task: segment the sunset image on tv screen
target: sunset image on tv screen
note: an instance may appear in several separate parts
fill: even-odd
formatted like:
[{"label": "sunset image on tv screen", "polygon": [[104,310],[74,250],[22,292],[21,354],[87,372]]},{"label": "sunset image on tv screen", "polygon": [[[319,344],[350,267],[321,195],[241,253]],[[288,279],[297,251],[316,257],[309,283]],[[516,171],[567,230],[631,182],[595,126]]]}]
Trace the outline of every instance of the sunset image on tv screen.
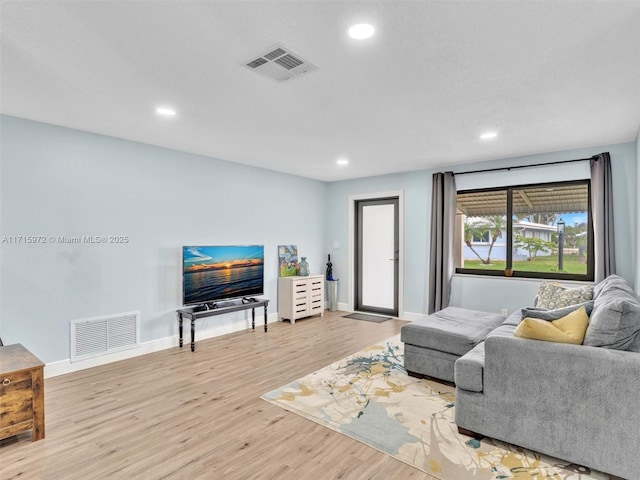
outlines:
[{"label": "sunset image on tv screen", "polygon": [[264,247],[260,245],[249,246],[183,246],[183,304],[205,303],[223,299],[245,297],[263,294],[263,279]]}]

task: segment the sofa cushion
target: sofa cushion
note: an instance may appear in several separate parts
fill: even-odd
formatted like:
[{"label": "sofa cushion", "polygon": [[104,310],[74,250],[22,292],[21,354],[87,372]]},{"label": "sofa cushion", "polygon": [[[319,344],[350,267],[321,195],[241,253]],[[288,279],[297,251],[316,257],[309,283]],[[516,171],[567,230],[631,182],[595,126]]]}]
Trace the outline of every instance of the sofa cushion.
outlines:
[{"label": "sofa cushion", "polygon": [[518,325],[522,319],[522,314],[521,310],[516,310],[510,314],[506,319],[503,324],[504,325],[510,325],[514,327]]},{"label": "sofa cushion", "polygon": [[594,306],[584,341],[584,345],[622,350],[636,350],[640,341],[636,340],[640,333],[640,302],[631,288],[625,280],[617,276],[610,276],[599,284],[596,289],[597,293],[594,302]]},{"label": "sofa cushion", "polygon": [[[505,322],[505,323],[496,328],[490,332],[487,336],[487,338],[495,336],[507,336],[512,337],[517,325],[509,324]],[[521,322],[519,320],[518,324]]]},{"label": "sofa cushion", "polygon": [[584,306],[586,310],[587,315],[590,315],[592,311],[594,302],[593,300],[589,300],[589,301],[582,303],[552,310],[534,307],[526,307],[521,310],[523,319],[524,317],[532,318],[536,318],[548,321],[552,321],[561,318],[574,311]]},{"label": "sofa cushion", "polygon": [[[456,386],[464,390],[475,392],[483,392],[484,376],[485,342],[481,342],[470,351],[455,362],[455,374],[454,374]],[[512,337],[517,324],[519,324],[521,319],[521,314],[518,309],[507,318],[504,323],[493,330],[487,335],[487,339],[494,336],[505,336]]]},{"label": "sofa cushion", "polygon": [[401,329],[401,341],[408,344],[462,356],[484,339],[488,333],[504,321],[504,315],[470,310],[454,307],[448,307],[426,317],[404,325]]},{"label": "sofa cushion", "polygon": [[427,349],[409,344],[404,344],[404,364],[406,371],[415,374],[425,376],[450,382],[454,382],[454,364],[460,357],[456,355],[431,349]]},{"label": "sofa cushion", "polygon": [[539,340],[561,343],[578,344],[582,344],[589,322],[589,318],[583,305],[578,309],[557,320],[549,321],[536,318],[524,318],[514,332],[514,335],[518,337]]},{"label": "sofa cushion", "polygon": [[456,360],[454,368],[454,380],[456,387],[465,390],[475,392],[483,392],[483,386],[484,361],[485,353],[484,348],[485,342],[481,342],[470,351],[463,356]]},{"label": "sofa cushion", "polygon": [[589,300],[593,299],[593,293],[594,287],[589,285],[573,288],[566,287],[556,282],[542,282],[538,291],[538,299],[536,304],[537,308],[556,309],[561,308],[576,304],[583,303]]}]

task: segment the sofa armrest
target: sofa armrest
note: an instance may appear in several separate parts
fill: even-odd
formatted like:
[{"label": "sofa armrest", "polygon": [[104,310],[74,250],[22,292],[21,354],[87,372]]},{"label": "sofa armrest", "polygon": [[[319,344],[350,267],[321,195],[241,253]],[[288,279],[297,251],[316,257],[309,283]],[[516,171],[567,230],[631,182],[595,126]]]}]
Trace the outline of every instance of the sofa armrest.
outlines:
[{"label": "sofa armrest", "polygon": [[505,422],[497,436],[506,435],[517,444],[542,451],[548,450],[563,458],[582,464],[598,465],[606,471],[627,477],[630,472],[640,472],[640,457],[636,454],[640,443],[640,353],[532,340],[513,337],[488,337],[485,343],[484,393],[487,403],[501,409]]}]

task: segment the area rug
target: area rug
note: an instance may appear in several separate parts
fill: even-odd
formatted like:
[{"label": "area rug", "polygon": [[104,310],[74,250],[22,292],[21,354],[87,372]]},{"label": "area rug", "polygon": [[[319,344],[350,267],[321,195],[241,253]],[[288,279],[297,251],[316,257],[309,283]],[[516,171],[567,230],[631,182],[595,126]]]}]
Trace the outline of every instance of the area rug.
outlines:
[{"label": "area rug", "polygon": [[491,439],[476,440],[458,433],[454,420],[454,388],[429,380],[420,380],[407,375],[403,365],[403,347],[398,335],[332,364],[289,384],[265,394],[261,398],[287,410],[362,442],[441,480],[464,480],[543,479],[564,480],[609,479],[608,475],[597,472],[531,451]]},{"label": "area rug", "polygon": [[344,316],[344,318],[347,318],[368,321],[377,323],[381,323],[390,319],[392,317],[386,317],[375,315],[360,313],[352,313]]}]

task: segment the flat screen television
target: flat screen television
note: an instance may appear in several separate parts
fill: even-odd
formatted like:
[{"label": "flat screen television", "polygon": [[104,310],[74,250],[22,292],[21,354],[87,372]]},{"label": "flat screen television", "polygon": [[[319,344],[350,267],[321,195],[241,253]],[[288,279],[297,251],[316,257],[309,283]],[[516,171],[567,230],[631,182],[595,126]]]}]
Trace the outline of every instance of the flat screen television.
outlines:
[{"label": "flat screen television", "polygon": [[264,294],[264,245],[251,245],[245,246],[231,245],[229,246],[183,246],[183,305],[201,304],[260,295]]}]

